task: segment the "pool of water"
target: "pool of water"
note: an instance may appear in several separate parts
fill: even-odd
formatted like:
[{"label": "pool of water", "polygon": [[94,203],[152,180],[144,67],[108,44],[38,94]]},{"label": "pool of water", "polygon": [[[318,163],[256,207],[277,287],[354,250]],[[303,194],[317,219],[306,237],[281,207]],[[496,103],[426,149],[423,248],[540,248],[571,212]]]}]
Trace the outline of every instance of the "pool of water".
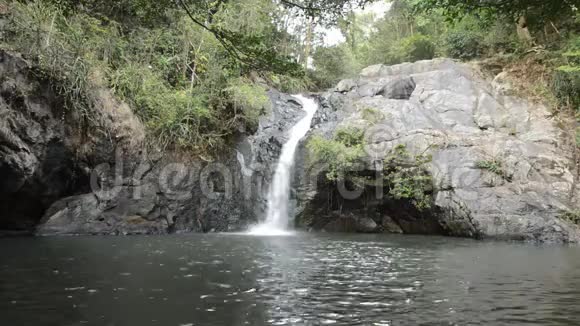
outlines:
[{"label": "pool of water", "polygon": [[260,237],[241,235],[214,234],[155,237],[88,237],[0,239],[0,317],[3,325],[61,325],[140,325],[186,326],[195,325],[559,325],[577,325],[580,320],[580,247],[538,246],[529,244],[488,242],[432,237],[361,235],[325,235],[303,234],[281,237]]}]

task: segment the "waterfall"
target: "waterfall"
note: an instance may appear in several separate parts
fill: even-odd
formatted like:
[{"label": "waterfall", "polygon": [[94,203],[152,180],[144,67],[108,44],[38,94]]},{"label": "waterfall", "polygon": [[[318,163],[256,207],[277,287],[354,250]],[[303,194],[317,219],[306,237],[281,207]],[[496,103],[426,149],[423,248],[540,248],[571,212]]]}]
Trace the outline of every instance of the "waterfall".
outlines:
[{"label": "waterfall", "polygon": [[290,180],[292,171],[294,164],[294,156],[300,140],[304,137],[309,130],[313,116],[317,109],[318,105],[315,100],[299,95],[292,96],[297,99],[302,103],[306,116],[290,129],[288,141],[283,145],[281,153],[267,199],[268,206],[266,218],[264,222],[250,230],[250,234],[263,235],[280,235],[289,233],[286,230],[289,224],[288,205],[290,194]]}]

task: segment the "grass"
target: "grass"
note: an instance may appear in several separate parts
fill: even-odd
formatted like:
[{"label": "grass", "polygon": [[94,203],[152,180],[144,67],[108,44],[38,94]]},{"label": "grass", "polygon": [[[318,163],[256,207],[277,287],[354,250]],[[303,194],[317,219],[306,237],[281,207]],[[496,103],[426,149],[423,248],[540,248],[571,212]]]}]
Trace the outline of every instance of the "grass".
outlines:
[{"label": "grass", "polygon": [[560,217],[561,219],[572,223],[578,225],[580,225],[580,210],[575,210],[573,211],[564,212]]},{"label": "grass", "polygon": [[477,161],[475,164],[476,168],[489,171],[490,172],[501,177],[503,179],[509,182],[513,181],[512,180],[510,176],[508,176],[503,167],[501,162],[495,159],[491,160],[485,160]]},{"label": "grass", "polygon": [[385,119],[385,115],[379,110],[375,108],[369,107],[367,107],[362,109],[361,113],[364,120],[369,122],[374,125],[384,120]]},{"label": "grass", "polygon": [[205,157],[217,155],[226,147],[236,131],[245,128],[254,129],[261,114],[268,112],[270,103],[264,87],[244,78],[239,70],[224,58],[224,50],[215,38],[197,27],[179,11],[168,10],[157,15],[167,17],[154,24],[138,24],[136,20],[116,21],[107,16],[83,11],[82,7],[72,6],[65,11],[49,0],[37,0],[26,2],[0,0],[7,23],[3,32],[2,48],[22,53],[35,67],[40,78],[49,78],[56,91],[64,97],[67,110],[81,111],[86,118],[95,110],[94,95],[99,89],[111,89],[115,96],[129,104],[132,110],[143,122],[147,130],[148,142],[160,147],[186,151]]}]

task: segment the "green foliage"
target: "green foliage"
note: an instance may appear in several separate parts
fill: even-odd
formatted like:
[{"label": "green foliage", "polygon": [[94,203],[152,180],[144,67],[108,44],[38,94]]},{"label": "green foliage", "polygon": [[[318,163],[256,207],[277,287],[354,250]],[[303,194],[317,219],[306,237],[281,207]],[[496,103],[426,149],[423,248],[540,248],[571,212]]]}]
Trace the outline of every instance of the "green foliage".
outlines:
[{"label": "green foliage", "polygon": [[356,74],[360,68],[349,48],[343,44],[330,47],[319,47],[313,55],[313,61],[315,69],[315,80],[320,88],[328,88],[333,87],[336,83],[342,79],[350,77]]},{"label": "green foliage", "polygon": [[560,214],[560,219],[570,222],[577,225],[580,225],[580,210],[576,210],[572,211],[570,211],[564,212],[561,216]]},{"label": "green foliage", "polygon": [[580,112],[580,36],[575,36],[570,39],[569,42],[563,55],[567,64],[557,68],[554,74],[552,85],[552,90],[562,105],[570,107],[575,110],[576,114]]},{"label": "green foliage", "polygon": [[301,93],[313,88],[313,83],[310,76],[295,77],[286,75],[281,75],[273,74],[269,76],[270,84],[277,89],[283,92],[295,94],[297,93]]},{"label": "green foliage", "polygon": [[494,21],[489,28],[485,26],[476,27],[476,29],[485,30],[489,30],[481,37],[481,43],[487,56],[491,56],[497,54],[502,54],[520,52],[523,45],[517,36],[516,29],[511,21],[501,20]]},{"label": "green foliage", "polygon": [[230,82],[230,86],[224,90],[237,113],[237,110],[241,110],[248,126],[253,129],[257,128],[259,117],[267,113],[271,110],[271,103],[264,87],[263,86],[254,84],[246,78],[238,78]]},{"label": "green foliage", "polygon": [[492,19],[500,17],[506,17],[514,21],[524,15],[534,15],[545,21],[557,18],[563,15],[569,15],[577,9],[577,2],[574,0],[521,0],[499,1],[461,0],[423,0],[415,2],[415,8],[420,11],[443,10],[445,16],[450,20],[455,20],[463,18],[466,14],[476,14],[487,19]]},{"label": "green foliage", "polygon": [[477,161],[475,165],[478,169],[486,170],[501,177],[503,179],[509,182],[511,182],[511,177],[507,175],[507,174],[503,168],[502,164],[500,161],[493,159],[495,160],[487,160]]},{"label": "green foliage", "polygon": [[432,179],[425,166],[428,163],[433,159],[429,156],[422,155],[412,156],[404,145],[399,145],[392,151],[387,156],[384,161],[384,177],[390,186],[389,195],[396,199],[409,199],[419,211],[431,208],[432,202]]},{"label": "green foliage", "polygon": [[552,86],[554,93],[559,100],[561,104],[570,106],[577,109],[575,110],[580,112],[580,67],[572,66],[562,66],[557,68],[554,75]]},{"label": "green foliage", "polygon": [[412,62],[422,60],[432,59],[435,55],[435,45],[428,36],[417,34],[401,40],[402,56],[404,59],[404,61],[408,61]]},{"label": "green foliage", "polygon": [[310,138],[307,147],[311,154],[312,158],[311,163],[323,163],[328,164],[327,172],[326,176],[329,181],[345,180],[362,163],[365,154],[363,146],[364,135],[364,131],[356,128],[342,128],[337,130],[333,139],[329,140],[317,135]]},{"label": "green foliage", "polygon": [[83,14],[73,17],[64,17],[62,10],[55,6],[37,0],[27,4],[11,3],[10,10],[5,30],[4,46],[21,52],[25,57],[32,58],[37,66],[39,74],[54,81],[53,86],[64,96],[66,108],[79,110],[86,114],[90,108],[90,90],[91,78],[97,77],[96,70],[100,68],[100,63],[116,55],[111,39],[115,39],[119,34],[117,25],[113,23],[103,27],[98,20]]},{"label": "green foliage", "polygon": [[374,125],[375,124],[380,122],[385,119],[385,118],[384,114],[377,109],[372,107],[369,107],[362,109],[362,118],[367,121]]},{"label": "green foliage", "polygon": [[[335,134],[331,141],[317,135],[311,137],[307,145],[311,158],[311,163],[324,163],[327,167],[326,179],[331,182],[344,181],[352,183],[361,187],[375,185],[374,177],[364,173],[367,155],[364,149],[364,131],[357,128],[340,128]],[[399,145],[386,155],[383,161],[383,169],[382,174],[388,196],[397,200],[402,199],[409,200],[418,210],[424,210],[431,207],[432,180],[425,165],[431,161],[431,157],[422,155],[413,156],[409,153],[404,145]]]},{"label": "green foliage", "polygon": [[178,91],[173,89],[158,75],[149,69],[135,64],[130,64],[110,73],[111,86],[116,95],[130,104],[144,121],[146,125],[160,144],[165,145],[174,144],[180,147],[200,149],[198,143],[204,136],[204,130],[209,132],[208,127],[212,126],[215,120],[205,102],[203,96],[193,96],[184,90]]},{"label": "green foliage", "polygon": [[[149,139],[162,145],[190,150],[203,155],[214,154],[227,144],[231,135],[241,127],[256,128],[259,115],[268,111],[270,103],[263,86],[251,82],[246,76],[254,73],[234,59],[213,34],[194,23],[171,1],[162,0],[155,3],[146,0],[98,1],[36,0],[28,2],[9,2],[8,7],[7,23],[3,36],[3,47],[18,51],[35,63],[40,73],[54,81],[53,86],[66,97],[67,108],[80,110],[87,115],[92,111],[94,89],[110,87],[116,95],[128,103],[148,128]],[[260,55],[262,59],[273,62],[266,49],[276,48],[262,42],[277,40],[271,37],[274,27],[268,12],[270,7],[256,3],[238,8],[242,2],[233,1],[213,14],[215,27],[231,26],[245,33],[244,41],[250,38],[254,41],[244,45]],[[286,74],[289,70],[261,71],[263,75],[276,76],[283,83],[294,80],[297,86],[304,78]],[[247,16],[256,18],[248,21]],[[269,69],[264,65],[259,69]]]},{"label": "green foliage", "polygon": [[477,58],[482,54],[483,50],[481,42],[481,36],[477,33],[468,30],[458,31],[460,30],[449,33],[446,37],[446,46],[447,52],[450,57],[464,60],[469,59]]}]

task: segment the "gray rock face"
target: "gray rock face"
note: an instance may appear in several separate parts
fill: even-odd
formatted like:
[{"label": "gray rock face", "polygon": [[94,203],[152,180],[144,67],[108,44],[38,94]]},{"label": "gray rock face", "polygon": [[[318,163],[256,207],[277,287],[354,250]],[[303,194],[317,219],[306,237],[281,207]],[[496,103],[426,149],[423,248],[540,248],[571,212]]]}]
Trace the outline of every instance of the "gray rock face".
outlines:
[{"label": "gray rock face", "polygon": [[0,176],[0,230],[35,232],[40,235],[85,234],[160,234],[178,232],[238,231],[257,221],[272,170],[285,139],[286,132],[301,116],[301,106],[293,97],[273,91],[269,94],[274,105],[271,114],[261,118],[258,130],[253,136],[239,135],[237,150],[232,150],[213,162],[194,160],[175,153],[146,149],[144,128],[126,105],[117,101],[106,90],[96,90],[93,96],[94,110],[90,124],[84,124],[80,113],[64,110],[62,98],[55,93],[50,82],[39,79],[27,62],[16,55],[0,51]]},{"label": "gray rock face", "polygon": [[0,179],[0,228],[5,230],[20,231],[27,231],[36,224],[44,211],[52,202],[61,197],[72,194],[83,182],[85,175],[82,166],[73,164],[73,153],[68,145],[75,139],[62,121],[66,114],[62,103],[53,94],[45,82],[31,79],[27,64],[21,59],[0,51]]},{"label": "gray rock face", "polygon": [[[501,77],[492,82],[482,79],[467,66],[444,58],[392,66],[373,66],[364,70],[358,79],[341,82],[340,90],[322,95],[321,108],[314,120],[314,132],[330,138],[336,129],[346,126],[365,129],[365,149],[368,161],[379,160],[398,145],[404,144],[414,154],[431,154],[433,159],[428,166],[434,182],[433,205],[429,212],[418,212],[405,208],[405,204],[386,200],[372,201],[360,199],[345,201],[342,215],[366,207],[365,214],[382,226],[384,212],[406,233],[433,233],[466,237],[529,240],[556,242],[578,242],[580,238],[578,227],[560,219],[562,213],[580,208],[580,188],[572,141],[558,125],[547,108],[507,94],[509,87],[500,83]],[[333,220],[325,211],[333,211],[324,201],[333,202],[325,190],[317,189],[319,178],[309,177],[298,181],[300,214],[297,222],[304,227],[325,228],[323,224]],[[379,121],[368,121],[364,114],[372,110]],[[484,162],[495,164],[496,168],[482,168]],[[305,161],[306,152],[300,155]]]}]

